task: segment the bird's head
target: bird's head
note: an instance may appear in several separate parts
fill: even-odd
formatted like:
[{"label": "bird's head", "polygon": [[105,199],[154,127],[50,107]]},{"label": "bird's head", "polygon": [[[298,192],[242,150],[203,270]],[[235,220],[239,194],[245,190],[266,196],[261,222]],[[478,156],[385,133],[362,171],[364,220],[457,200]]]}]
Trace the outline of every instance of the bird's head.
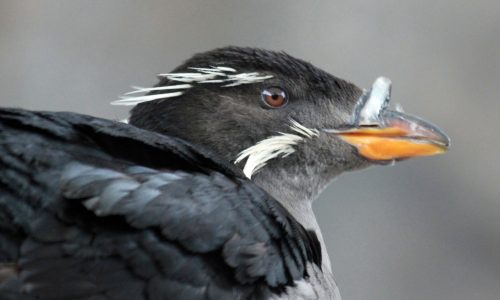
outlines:
[{"label": "bird's head", "polygon": [[247,176],[272,194],[292,193],[299,197],[312,199],[332,179],[341,172],[418,156],[431,155],[444,152],[450,143],[448,137],[436,127],[421,119],[388,108],[390,96],[390,81],[382,77],[376,80],[372,88],[364,91],[353,84],[333,76],[308,63],[283,53],[251,48],[227,47],[196,55],[170,73],[160,75],[160,82],[153,88],[139,88],[115,104],[135,105],[131,113],[130,123],[139,127],[181,138],[217,153],[236,166]]}]

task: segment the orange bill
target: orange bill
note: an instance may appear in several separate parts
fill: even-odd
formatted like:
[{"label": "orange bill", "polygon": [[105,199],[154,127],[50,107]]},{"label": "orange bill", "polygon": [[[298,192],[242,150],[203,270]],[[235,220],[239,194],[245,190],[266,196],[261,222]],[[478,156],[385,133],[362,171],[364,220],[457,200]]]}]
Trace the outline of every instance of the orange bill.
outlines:
[{"label": "orange bill", "polygon": [[380,114],[380,125],[361,126],[344,130],[336,130],[336,134],[344,141],[355,147],[360,155],[370,160],[377,161],[384,161],[399,160],[413,157],[434,155],[446,152],[450,143],[448,136],[434,125],[417,117],[405,114],[397,111],[385,110]]}]

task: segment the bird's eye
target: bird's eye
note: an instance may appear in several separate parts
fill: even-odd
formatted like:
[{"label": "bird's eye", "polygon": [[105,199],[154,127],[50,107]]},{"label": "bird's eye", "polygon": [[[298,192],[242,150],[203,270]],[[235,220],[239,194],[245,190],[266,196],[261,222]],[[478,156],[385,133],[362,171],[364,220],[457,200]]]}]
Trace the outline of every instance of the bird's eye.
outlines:
[{"label": "bird's eye", "polygon": [[261,96],[262,96],[262,100],[266,107],[274,108],[278,108],[282,107],[287,104],[288,100],[288,97],[286,93],[282,88],[276,87],[270,87],[263,90]]}]

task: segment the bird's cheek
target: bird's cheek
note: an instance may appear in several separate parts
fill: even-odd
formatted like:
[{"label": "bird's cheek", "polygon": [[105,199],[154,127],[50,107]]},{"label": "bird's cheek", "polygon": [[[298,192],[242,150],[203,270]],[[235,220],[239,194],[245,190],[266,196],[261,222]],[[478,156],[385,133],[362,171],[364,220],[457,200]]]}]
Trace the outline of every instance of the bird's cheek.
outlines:
[{"label": "bird's cheek", "polygon": [[333,135],[321,133],[318,139],[319,147],[316,147],[316,151],[320,151],[322,153],[317,157],[322,157],[322,160],[328,165],[332,166],[340,171],[347,171],[366,167],[370,165],[369,161],[358,155],[356,150],[350,145],[344,142],[340,137]]}]

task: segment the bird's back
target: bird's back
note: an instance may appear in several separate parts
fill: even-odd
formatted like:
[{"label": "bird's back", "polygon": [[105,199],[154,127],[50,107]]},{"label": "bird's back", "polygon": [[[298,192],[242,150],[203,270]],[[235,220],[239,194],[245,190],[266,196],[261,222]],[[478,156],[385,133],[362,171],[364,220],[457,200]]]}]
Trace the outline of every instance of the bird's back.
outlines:
[{"label": "bird's back", "polygon": [[254,184],[243,178],[229,165],[215,156],[185,142],[116,122],[70,113],[47,113],[0,109],[0,293],[3,299],[239,299],[283,296],[311,273],[313,265],[317,273],[322,260],[317,238],[293,220],[282,206]]}]

